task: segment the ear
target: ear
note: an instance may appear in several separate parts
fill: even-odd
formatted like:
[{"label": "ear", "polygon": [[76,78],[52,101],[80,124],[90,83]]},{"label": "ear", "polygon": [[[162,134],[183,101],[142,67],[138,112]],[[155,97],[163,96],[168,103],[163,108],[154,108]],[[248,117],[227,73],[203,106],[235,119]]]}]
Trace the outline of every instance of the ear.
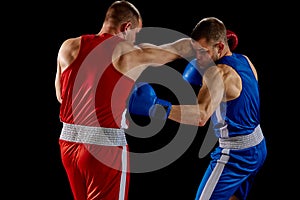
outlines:
[{"label": "ear", "polygon": [[131,26],[131,22],[126,22],[122,24],[120,28],[120,31],[123,32],[127,31]]},{"label": "ear", "polygon": [[220,42],[217,44],[218,48],[218,53],[221,53],[224,49],[225,46],[223,42]]}]

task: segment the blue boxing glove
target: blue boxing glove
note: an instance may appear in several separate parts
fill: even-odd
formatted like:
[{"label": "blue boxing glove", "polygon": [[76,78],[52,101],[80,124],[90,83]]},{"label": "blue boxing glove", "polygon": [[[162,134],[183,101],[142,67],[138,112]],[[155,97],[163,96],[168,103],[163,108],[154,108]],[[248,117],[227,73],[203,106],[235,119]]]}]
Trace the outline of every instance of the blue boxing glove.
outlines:
[{"label": "blue boxing glove", "polygon": [[[130,97],[128,104],[128,110],[130,114],[145,116],[151,117],[154,118],[167,119],[171,110],[171,108],[172,104],[170,102],[158,98],[154,90],[150,84],[143,82],[140,82],[136,83]],[[163,108],[165,109],[160,109]]]},{"label": "blue boxing glove", "polygon": [[195,93],[198,94],[199,91],[202,85],[202,74],[204,73],[203,69],[201,69],[197,66],[197,62],[196,58],[192,60],[187,64],[187,65],[182,75],[184,80],[188,82],[192,87]]},{"label": "blue boxing glove", "polygon": [[200,70],[197,66],[196,59],[192,59],[187,65],[182,75],[184,80],[193,85],[200,86],[201,88],[202,84],[202,75],[200,74]]}]

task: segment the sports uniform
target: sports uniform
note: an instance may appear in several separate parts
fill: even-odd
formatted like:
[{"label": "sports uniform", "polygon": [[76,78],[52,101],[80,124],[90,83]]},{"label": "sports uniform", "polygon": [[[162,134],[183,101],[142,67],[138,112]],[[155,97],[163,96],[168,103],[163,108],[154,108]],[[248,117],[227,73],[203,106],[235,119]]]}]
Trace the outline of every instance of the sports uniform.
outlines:
[{"label": "sports uniform", "polygon": [[233,53],[232,56],[225,56],[218,60],[216,64],[225,64],[230,66],[238,73],[242,80],[242,90],[240,96],[236,99],[221,103],[219,107],[214,113],[211,118],[213,123],[216,136],[219,138],[219,145],[211,154],[212,159],[203,177],[197,192],[195,200],[227,200],[233,195],[237,196],[240,200],[245,200],[252,185],[253,179],[265,161],[267,154],[266,143],[260,125],[260,111],[259,90],[258,83],[246,58],[240,54]]},{"label": "sports uniform", "polygon": [[[195,42],[193,44],[196,54],[195,58],[186,67],[183,73],[183,79],[192,85],[196,93],[198,93],[196,104],[186,105],[173,105],[169,102],[164,102],[162,106],[165,108],[166,112],[163,120],[167,118],[180,123],[199,126],[203,126],[211,119],[215,133],[219,141],[219,145],[211,154],[211,160],[207,169],[198,188],[195,200],[225,200],[234,199],[245,200],[247,197],[255,176],[262,167],[267,155],[266,142],[260,126],[260,104],[259,87],[254,66],[248,60],[244,55],[234,53],[230,52],[235,49],[238,43],[238,37],[231,31],[226,32],[226,39],[224,34],[226,30],[224,23],[220,20],[214,17],[208,17],[201,20],[195,27],[191,35]],[[155,116],[154,112],[156,107],[161,105],[161,101],[157,101],[158,98],[155,93],[143,84],[139,84],[131,97],[129,112],[134,114]],[[141,105],[147,106],[142,110],[140,109]]]},{"label": "sports uniform", "polygon": [[82,35],[79,53],[75,60],[66,70],[62,72],[61,81],[62,101],[60,109],[60,119],[63,123],[63,127],[59,140],[62,161],[66,171],[75,200],[128,200],[129,172],[129,160],[128,147],[124,131],[127,127],[127,122],[125,118],[126,108],[126,101],[133,86],[134,81],[117,71],[112,63],[112,55],[114,48],[123,39],[107,34],[100,35]]}]

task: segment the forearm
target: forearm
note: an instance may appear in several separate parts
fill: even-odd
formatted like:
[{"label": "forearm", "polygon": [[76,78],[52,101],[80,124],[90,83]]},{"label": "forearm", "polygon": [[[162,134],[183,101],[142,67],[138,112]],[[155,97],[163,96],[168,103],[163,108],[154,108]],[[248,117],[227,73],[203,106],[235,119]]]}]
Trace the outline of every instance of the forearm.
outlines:
[{"label": "forearm", "polygon": [[172,105],[172,107],[169,115],[168,118],[179,123],[197,126],[204,126],[207,120],[204,115],[200,111],[199,105]]},{"label": "forearm", "polygon": [[59,103],[62,103],[61,92],[60,88],[56,83],[55,85],[55,90],[57,99]]},{"label": "forearm", "polygon": [[164,45],[162,45],[162,48],[166,49],[180,56],[181,57],[186,57],[184,58],[195,56],[195,52],[192,46],[191,39],[189,38],[184,38],[180,39],[171,43]]},{"label": "forearm", "polygon": [[194,51],[191,44],[191,39],[189,38],[184,38],[174,42],[157,46],[152,44],[146,43],[144,43],[137,45],[136,51],[132,52],[135,59],[130,59],[132,62],[132,60],[136,60],[138,62],[134,65],[140,66],[141,65],[145,65],[160,66],[173,61],[179,58],[188,57],[193,56],[195,52]]},{"label": "forearm", "polygon": [[62,102],[61,95],[61,89],[60,80],[60,76],[59,71],[56,75],[55,80],[55,90],[57,99],[60,104]]},{"label": "forearm", "polygon": [[150,66],[161,66],[165,64],[173,61],[181,57],[181,55],[179,55],[171,44],[172,43],[161,45],[159,46],[147,43],[142,43],[144,44],[139,44],[138,47],[137,51],[134,52],[134,59],[131,59],[131,61],[137,61],[137,66],[143,65]]}]

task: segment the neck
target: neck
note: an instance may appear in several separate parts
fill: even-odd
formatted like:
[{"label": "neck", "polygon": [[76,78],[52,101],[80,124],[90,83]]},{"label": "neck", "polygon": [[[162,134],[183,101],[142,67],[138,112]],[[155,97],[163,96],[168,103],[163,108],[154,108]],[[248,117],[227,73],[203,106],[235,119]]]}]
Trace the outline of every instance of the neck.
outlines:
[{"label": "neck", "polygon": [[223,54],[222,57],[225,56],[231,56],[232,54],[232,53],[229,48],[229,47],[225,49],[227,50],[223,51],[225,52],[221,54]]},{"label": "neck", "polygon": [[118,29],[114,26],[110,25],[112,24],[103,23],[102,27],[98,34],[99,35],[106,33],[109,34],[113,35],[117,35],[119,33]]}]

